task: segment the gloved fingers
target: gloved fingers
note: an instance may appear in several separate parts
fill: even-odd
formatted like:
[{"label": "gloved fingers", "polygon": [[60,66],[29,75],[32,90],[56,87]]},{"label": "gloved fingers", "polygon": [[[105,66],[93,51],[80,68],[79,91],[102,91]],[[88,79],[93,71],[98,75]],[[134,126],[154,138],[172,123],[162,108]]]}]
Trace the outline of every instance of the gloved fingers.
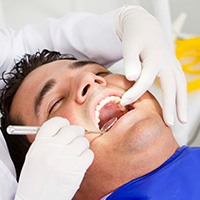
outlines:
[{"label": "gloved fingers", "polygon": [[[134,34],[131,33],[127,31],[128,32],[124,33],[122,40],[122,47],[124,63],[124,71],[125,75],[128,80],[133,81],[138,79],[141,73],[142,68],[140,60],[140,53],[141,53],[143,49],[143,45],[137,40],[135,38],[137,38],[137,36],[134,37]],[[131,40],[132,37],[134,40],[133,39]]]},{"label": "gloved fingers", "polygon": [[74,157],[79,157],[82,153],[88,149],[89,149],[90,144],[88,140],[87,138],[86,140],[86,138],[82,136],[83,137],[79,137],[75,139],[69,144],[64,147],[65,155],[65,156]]},{"label": "gloved fingers", "polygon": [[184,74],[179,72],[177,73],[176,74],[177,91],[177,98],[176,102],[177,106],[177,116],[180,122],[182,123],[186,123],[187,121],[187,85]]},{"label": "gloved fingers", "polygon": [[84,135],[85,133],[85,129],[79,126],[71,125],[66,125],[68,126],[64,126],[58,131],[57,135],[52,138],[52,140],[54,143],[58,143],[57,142],[64,145],[69,144],[75,139],[79,137]]},{"label": "gloved fingers", "polygon": [[174,74],[171,70],[165,71],[163,70],[159,75],[161,85],[163,93],[162,95],[163,97],[163,101],[162,99],[163,105],[163,116],[165,123],[169,126],[170,126],[174,124],[174,116],[176,96],[176,84],[174,76]]},{"label": "gloved fingers", "polygon": [[66,126],[70,124],[68,120],[64,118],[59,117],[55,117],[45,122],[40,128],[40,129],[37,134],[36,139],[43,138],[49,138],[57,134],[60,129],[64,126]]},{"label": "gloved fingers", "polygon": [[130,81],[133,81],[138,79],[140,75],[141,71],[141,64],[139,59],[139,55],[135,56],[134,57],[133,53],[130,59],[128,55],[124,56],[124,70],[126,78]]},{"label": "gloved fingers", "polygon": [[90,149],[88,149],[82,153],[79,158],[79,161],[81,161],[81,166],[82,164],[83,169],[87,170],[87,169],[92,163],[94,159],[94,154],[92,150]]},{"label": "gloved fingers", "polygon": [[73,125],[69,125],[71,126],[63,126],[54,137],[49,138],[48,142],[47,144],[47,139],[45,138],[40,139],[40,142],[44,142],[45,139],[46,143],[46,144],[55,146],[53,145],[65,146],[69,144],[74,140],[79,137],[84,135],[85,133],[85,129],[81,127]]},{"label": "gloved fingers", "polygon": [[150,66],[144,66],[143,69],[139,78],[135,83],[130,89],[126,91],[122,97],[121,104],[122,105],[124,106],[134,102],[135,101],[143,95],[150,87],[153,83],[156,77],[156,72],[152,72]]},{"label": "gloved fingers", "polygon": [[[74,176],[74,174],[81,174],[85,173],[85,172],[92,163],[94,159],[94,154],[92,150],[88,149],[84,150],[79,156],[75,157],[69,157],[66,153],[64,149],[60,155],[62,156],[55,156],[54,154],[54,161],[56,164],[59,163],[59,166],[56,167],[59,167],[60,169],[60,171],[68,172],[67,176],[69,177],[70,174]],[[50,157],[50,162],[52,161],[52,157]],[[53,162],[53,167],[54,165],[54,163]]]}]

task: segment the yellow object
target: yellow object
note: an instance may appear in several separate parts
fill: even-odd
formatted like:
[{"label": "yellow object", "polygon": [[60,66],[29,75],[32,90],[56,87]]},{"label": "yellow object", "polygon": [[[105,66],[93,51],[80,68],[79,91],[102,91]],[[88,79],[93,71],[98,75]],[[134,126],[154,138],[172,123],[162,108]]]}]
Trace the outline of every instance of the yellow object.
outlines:
[{"label": "yellow object", "polygon": [[200,78],[197,79],[192,81],[187,82],[187,86],[188,92],[195,91],[195,90],[199,90],[200,88]]},{"label": "yellow object", "polygon": [[192,37],[194,38],[184,39],[177,39],[176,42],[176,55],[179,61],[181,62],[183,70],[186,73],[191,74],[196,76],[199,75],[198,77],[195,77],[195,79],[187,82],[187,86],[188,92],[194,91],[200,89],[200,37]]}]

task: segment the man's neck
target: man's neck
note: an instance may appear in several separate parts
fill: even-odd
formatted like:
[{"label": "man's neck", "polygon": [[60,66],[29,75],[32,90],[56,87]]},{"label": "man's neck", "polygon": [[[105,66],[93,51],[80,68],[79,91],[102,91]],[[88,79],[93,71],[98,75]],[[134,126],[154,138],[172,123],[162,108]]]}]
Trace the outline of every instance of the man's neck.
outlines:
[{"label": "man's neck", "polygon": [[146,145],[144,149],[138,149],[138,152],[133,154],[127,155],[120,163],[118,159],[111,163],[103,163],[102,167],[97,170],[93,170],[93,173],[86,173],[86,175],[77,194],[74,199],[85,199],[92,200],[99,199],[115,190],[126,183],[132,180],[142,176],[154,170],[163,164],[167,159],[171,157],[178,148],[179,147],[177,143],[172,134],[170,129],[167,129],[165,134],[162,134],[162,136],[156,140],[155,140],[153,144]]}]

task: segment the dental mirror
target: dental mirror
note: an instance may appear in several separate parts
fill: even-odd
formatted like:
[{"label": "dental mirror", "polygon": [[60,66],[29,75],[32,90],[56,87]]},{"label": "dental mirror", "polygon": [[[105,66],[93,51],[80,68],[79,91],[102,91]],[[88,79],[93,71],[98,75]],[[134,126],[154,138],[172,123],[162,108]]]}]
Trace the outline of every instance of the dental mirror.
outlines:
[{"label": "dental mirror", "polygon": [[114,117],[112,118],[103,125],[101,129],[101,132],[106,132],[114,125],[118,118],[116,117]]},{"label": "dental mirror", "polygon": [[105,123],[100,130],[100,132],[97,131],[93,132],[95,131],[90,131],[86,130],[86,134],[91,134],[89,133],[94,134],[103,134],[109,130],[115,123],[118,119],[117,117],[114,117],[112,118]]}]

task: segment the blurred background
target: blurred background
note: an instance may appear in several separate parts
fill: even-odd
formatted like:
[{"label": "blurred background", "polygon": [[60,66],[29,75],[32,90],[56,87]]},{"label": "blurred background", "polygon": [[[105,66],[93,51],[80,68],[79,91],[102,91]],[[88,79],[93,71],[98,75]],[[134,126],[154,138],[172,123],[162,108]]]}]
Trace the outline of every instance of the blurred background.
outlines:
[{"label": "blurred background", "polygon": [[[200,0],[103,0],[99,1],[95,0],[0,0],[0,25],[17,30],[28,24],[40,22],[49,17],[57,18],[61,17],[69,12],[76,11],[86,11],[100,14],[120,7],[126,4],[135,5],[140,5],[161,20],[164,25],[164,30],[171,33],[175,31],[176,37],[186,38],[189,36],[200,36],[200,11],[199,13],[200,4]],[[188,93],[189,98],[188,101],[188,123],[185,125],[181,125],[180,123],[176,122],[173,128],[174,129],[174,133],[180,144],[200,145],[200,102],[200,82],[199,83],[198,89]],[[192,50],[197,50],[197,47],[200,47],[200,39],[199,42]],[[198,72],[195,77],[200,81],[200,73]],[[199,59],[200,61],[200,48],[198,51]],[[191,75],[185,75],[190,78]],[[198,69],[200,65],[198,62]]]},{"label": "blurred background", "polygon": [[[71,11],[88,11],[98,13],[102,13],[113,9],[118,8],[126,4],[130,4],[134,5],[136,4],[140,4],[152,14],[154,14],[153,9],[153,0],[103,0],[99,1],[95,0],[0,0],[0,16],[1,24],[4,23],[7,27],[11,27],[15,29],[18,29],[27,24],[32,23],[36,23],[48,17],[60,17],[67,13]],[[169,0],[172,22],[183,12],[187,14],[187,18],[185,21],[182,31],[187,33],[200,34],[200,24],[199,26],[200,18],[200,14],[199,10],[200,6],[200,0]],[[159,1],[163,0],[156,0]]]}]

